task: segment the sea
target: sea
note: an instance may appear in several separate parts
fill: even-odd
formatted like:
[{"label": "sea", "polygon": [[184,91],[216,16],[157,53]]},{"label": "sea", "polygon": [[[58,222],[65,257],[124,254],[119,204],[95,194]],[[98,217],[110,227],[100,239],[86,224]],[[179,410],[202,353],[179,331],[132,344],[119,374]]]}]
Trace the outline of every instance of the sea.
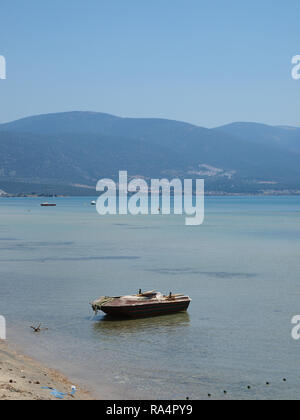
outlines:
[{"label": "sea", "polygon": [[[91,202],[95,197],[66,197],[46,199],[57,207],[41,207],[42,198],[0,198],[0,312],[7,320],[7,337],[19,350],[64,373],[73,381],[92,391],[96,397],[107,399],[298,399],[300,395],[300,342],[292,338],[292,318],[300,313],[300,196],[272,196],[205,197],[205,220],[201,226],[185,226],[185,215],[99,215]],[[100,296],[114,296],[137,293],[139,289],[188,294],[193,299],[187,312],[144,319],[113,320],[100,313],[95,317],[89,303]],[[36,335],[30,327],[40,325],[45,329]]]}]

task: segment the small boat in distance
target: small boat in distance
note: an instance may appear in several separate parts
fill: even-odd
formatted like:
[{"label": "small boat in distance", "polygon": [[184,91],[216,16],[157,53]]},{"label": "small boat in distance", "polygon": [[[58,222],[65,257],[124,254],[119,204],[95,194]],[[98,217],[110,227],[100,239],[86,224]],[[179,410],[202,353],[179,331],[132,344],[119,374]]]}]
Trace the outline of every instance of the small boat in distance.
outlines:
[{"label": "small boat in distance", "polygon": [[160,292],[152,291],[142,293],[141,289],[137,295],[129,295],[117,297],[113,297],[103,296],[91,303],[91,305],[96,314],[100,310],[110,316],[135,318],[169,314],[187,310],[191,301],[190,297],[182,294],[174,294],[164,295]]},{"label": "small boat in distance", "polygon": [[57,205],[55,203],[51,203],[45,202],[46,203],[41,203],[41,206],[44,207],[54,207]]},{"label": "small boat in distance", "polygon": [[91,205],[94,205],[92,206],[96,205],[96,201],[92,200],[94,201],[91,201]]}]

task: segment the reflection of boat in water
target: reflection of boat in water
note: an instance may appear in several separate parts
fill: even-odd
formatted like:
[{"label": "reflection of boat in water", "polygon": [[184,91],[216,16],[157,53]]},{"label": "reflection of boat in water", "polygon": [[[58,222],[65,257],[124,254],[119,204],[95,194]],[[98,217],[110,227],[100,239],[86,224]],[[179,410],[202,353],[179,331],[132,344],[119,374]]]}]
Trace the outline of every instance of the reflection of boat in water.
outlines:
[{"label": "reflection of boat in water", "polygon": [[45,202],[46,203],[41,203],[41,206],[44,207],[54,207],[57,205],[55,203],[51,203]]},{"label": "reflection of boat in water", "polygon": [[188,311],[184,311],[171,314],[153,317],[141,317],[137,318],[123,317],[113,317],[104,314],[96,319],[93,325],[94,333],[101,336],[103,339],[103,333],[107,336],[116,336],[116,334],[131,334],[143,332],[159,332],[170,331],[174,328],[177,332],[179,328],[183,328],[190,325],[190,317]]},{"label": "reflection of boat in water", "polygon": [[173,294],[171,293],[167,296],[159,292],[153,291],[142,293],[141,289],[138,295],[129,295],[118,297],[101,297],[93,302],[91,304],[93,309],[96,313],[100,310],[108,315],[118,317],[129,317],[134,318],[170,314],[187,310],[191,300],[188,296],[181,294]]}]

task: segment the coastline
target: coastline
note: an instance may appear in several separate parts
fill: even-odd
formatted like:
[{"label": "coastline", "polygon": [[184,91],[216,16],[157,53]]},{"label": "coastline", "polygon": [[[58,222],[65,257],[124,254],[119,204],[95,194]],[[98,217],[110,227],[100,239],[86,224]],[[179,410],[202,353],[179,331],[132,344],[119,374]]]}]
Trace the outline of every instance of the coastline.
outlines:
[{"label": "coastline", "polygon": [[[211,191],[209,190],[204,192],[205,197],[285,197],[294,196],[296,197],[300,195],[300,190],[266,190],[239,192],[215,191]],[[39,198],[37,199],[46,198],[84,198],[94,198],[98,195],[94,194],[82,195],[78,194],[73,195],[63,194],[56,194],[50,195],[45,193],[43,194],[30,194],[22,193],[12,194],[4,192],[0,188],[0,198],[8,199],[11,198]],[[133,193],[128,193],[128,196],[135,194]],[[174,196],[172,193],[169,195]],[[195,195],[195,193],[192,194]]]},{"label": "coastline", "polygon": [[91,400],[95,399],[91,393],[79,387],[58,371],[51,369],[44,365],[36,361],[32,358],[24,355],[14,350],[8,342],[0,340],[0,400],[59,400],[53,395],[51,395],[51,389],[41,389],[44,387],[55,389],[63,393],[70,394],[72,385],[76,386],[76,391],[75,395],[64,395],[63,400]]}]

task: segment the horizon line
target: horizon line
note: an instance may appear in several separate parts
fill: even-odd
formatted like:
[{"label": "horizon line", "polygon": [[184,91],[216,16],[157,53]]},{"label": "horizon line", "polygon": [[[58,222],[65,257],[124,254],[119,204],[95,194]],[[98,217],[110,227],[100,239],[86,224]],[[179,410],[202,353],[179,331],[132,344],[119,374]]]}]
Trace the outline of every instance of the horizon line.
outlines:
[{"label": "horizon line", "polygon": [[107,115],[108,116],[121,119],[126,119],[149,120],[157,120],[177,122],[193,126],[198,128],[211,129],[215,129],[223,127],[234,124],[251,124],[262,125],[276,128],[291,129],[296,129],[300,128],[300,126],[287,124],[271,124],[262,122],[247,120],[249,121],[232,121],[224,124],[213,126],[206,126],[185,121],[172,118],[152,117],[142,117],[122,116],[101,111],[83,110],[71,110],[67,111],[46,112],[35,114],[31,114],[27,115],[11,120],[0,122],[0,126],[6,124],[8,124],[27,119],[37,117],[53,115],[66,114],[76,113],[97,114]]}]

